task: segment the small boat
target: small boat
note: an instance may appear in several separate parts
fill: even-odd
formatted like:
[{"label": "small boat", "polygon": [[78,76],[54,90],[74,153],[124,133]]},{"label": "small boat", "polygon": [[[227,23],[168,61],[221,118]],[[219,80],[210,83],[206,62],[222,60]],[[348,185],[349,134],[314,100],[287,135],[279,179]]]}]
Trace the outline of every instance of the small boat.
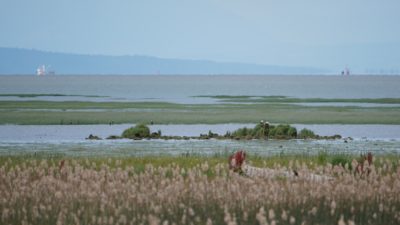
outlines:
[{"label": "small boat", "polygon": [[344,75],[349,76],[350,75],[350,71],[348,67],[346,67],[341,73],[341,75],[346,76]]},{"label": "small boat", "polygon": [[42,65],[38,67],[36,71],[38,71],[35,73],[39,76],[44,76],[46,73],[46,69],[45,65]]},{"label": "small boat", "polygon": [[49,68],[52,66],[47,66],[47,67],[44,65],[42,65],[38,67],[36,71],[37,76],[53,75],[55,75],[55,72],[53,70],[49,70]]}]

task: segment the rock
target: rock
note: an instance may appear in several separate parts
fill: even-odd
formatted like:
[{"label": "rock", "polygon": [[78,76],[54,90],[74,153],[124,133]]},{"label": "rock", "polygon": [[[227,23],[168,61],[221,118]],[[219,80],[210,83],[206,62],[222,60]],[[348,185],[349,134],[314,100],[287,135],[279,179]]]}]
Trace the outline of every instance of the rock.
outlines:
[{"label": "rock", "polygon": [[88,140],[103,140],[99,137],[91,134],[85,139]]},{"label": "rock", "polygon": [[160,137],[159,133],[155,132],[151,133],[150,137],[153,138],[159,138]]},{"label": "rock", "polygon": [[120,136],[114,135],[111,135],[105,139],[113,140],[118,139],[122,139],[122,137]]},{"label": "rock", "polygon": [[343,137],[341,135],[337,134],[336,134],[332,137],[335,139],[341,139]]}]

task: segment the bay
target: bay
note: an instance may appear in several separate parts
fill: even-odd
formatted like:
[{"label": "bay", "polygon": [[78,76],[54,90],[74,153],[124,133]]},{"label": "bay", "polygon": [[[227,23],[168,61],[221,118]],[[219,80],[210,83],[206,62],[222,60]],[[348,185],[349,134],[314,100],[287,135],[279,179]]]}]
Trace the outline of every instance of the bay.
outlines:
[{"label": "bay", "polygon": [[[231,95],[266,96],[285,96],[299,98],[400,98],[400,76],[272,76],[237,75],[179,76],[138,75],[126,76],[117,75],[47,76],[42,77],[32,76],[18,76],[0,76],[0,100],[12,100],[81,101],[162,101],[191,104],[204,103],[218,103],[216,99],[194,97],[198,96]],[[110,140],[92,141],[84,139],[90,134],[98,135],[104,138],[110,135],[118,135],[131,124],[122,124],[118,125],[71,125],[34,126],[0,125],[0,155],[31,154],[59,154],[75,156],[117,156],[172,155],[198,154],[205,155],[222,154],[240,149],[244,149],[254,154],[267,155],[292,153],[303,154],[316,154],[321,151],[336,153],[356,154],[369,151],[379,154],[400,154],[400,125],[348,125],[344,124],[310,125],[294,124],[299,129],[308,128],[321,135],[339,135],[356,138],[351,141],[337,140],[333,141],[319,140],[264,141],[202,140],[177,141],[149,140],[134,141],[128,140]],[[210,131],[221,134],[244,126],[251,127],[255,124],[224,124],[208,125],[204,124],[186,125],[151,125],[152,131],[162,130],[163,135],[195,136]],[[45,96],[32,97],[26,96],[22,97],[18,94],[44,94]]]},{"label": "bay", "polygon": [[31,98],[21,98],[10,96],[1,96],[0,100],[15,100],[92,101],[164,101],[180,103],[212,103],[216,100],[204,98],[196,98],[192,96],[207,95],[217,95],[284,96],[303,98],[400,98],[400,76],[338,76],[312,75],[292,76],[264,75],[171,75],[165,76],[157,75],[76,75],[42,76],[8,75],[0,77],[0,94],[52,94],[73,95],[75,96],[46,96]]}]

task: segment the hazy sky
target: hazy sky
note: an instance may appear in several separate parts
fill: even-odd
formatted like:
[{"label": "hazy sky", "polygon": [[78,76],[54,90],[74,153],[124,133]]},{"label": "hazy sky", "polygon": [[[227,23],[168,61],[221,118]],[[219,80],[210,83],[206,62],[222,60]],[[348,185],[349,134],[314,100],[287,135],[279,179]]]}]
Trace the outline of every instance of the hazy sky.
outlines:
[{"label": "hazy sky", "polygon": [[348,66],[362,72],[375,69],[400,70],[400,0],[196,0],[77,0],[0,0],[0,47],[16,47],[76,53],[123,55],[147,55],[170,58],[201,59],[283,65],[323,67],[335,70]]}]

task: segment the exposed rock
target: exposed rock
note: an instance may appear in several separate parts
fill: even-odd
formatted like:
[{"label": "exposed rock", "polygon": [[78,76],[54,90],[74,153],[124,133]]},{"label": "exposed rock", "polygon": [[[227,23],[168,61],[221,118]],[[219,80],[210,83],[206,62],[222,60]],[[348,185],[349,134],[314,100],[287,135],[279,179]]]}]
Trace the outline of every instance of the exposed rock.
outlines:
[{"label": "exposed rock", "polygon": [[120,136],[114,135],[111,135],[105,139],[113,140],[118,139],[122,139],[122,137]]},{"label": "exposed rock", "polygon": [[88,140],[103,140],[99,137],[91,134],[85,139]]}]

